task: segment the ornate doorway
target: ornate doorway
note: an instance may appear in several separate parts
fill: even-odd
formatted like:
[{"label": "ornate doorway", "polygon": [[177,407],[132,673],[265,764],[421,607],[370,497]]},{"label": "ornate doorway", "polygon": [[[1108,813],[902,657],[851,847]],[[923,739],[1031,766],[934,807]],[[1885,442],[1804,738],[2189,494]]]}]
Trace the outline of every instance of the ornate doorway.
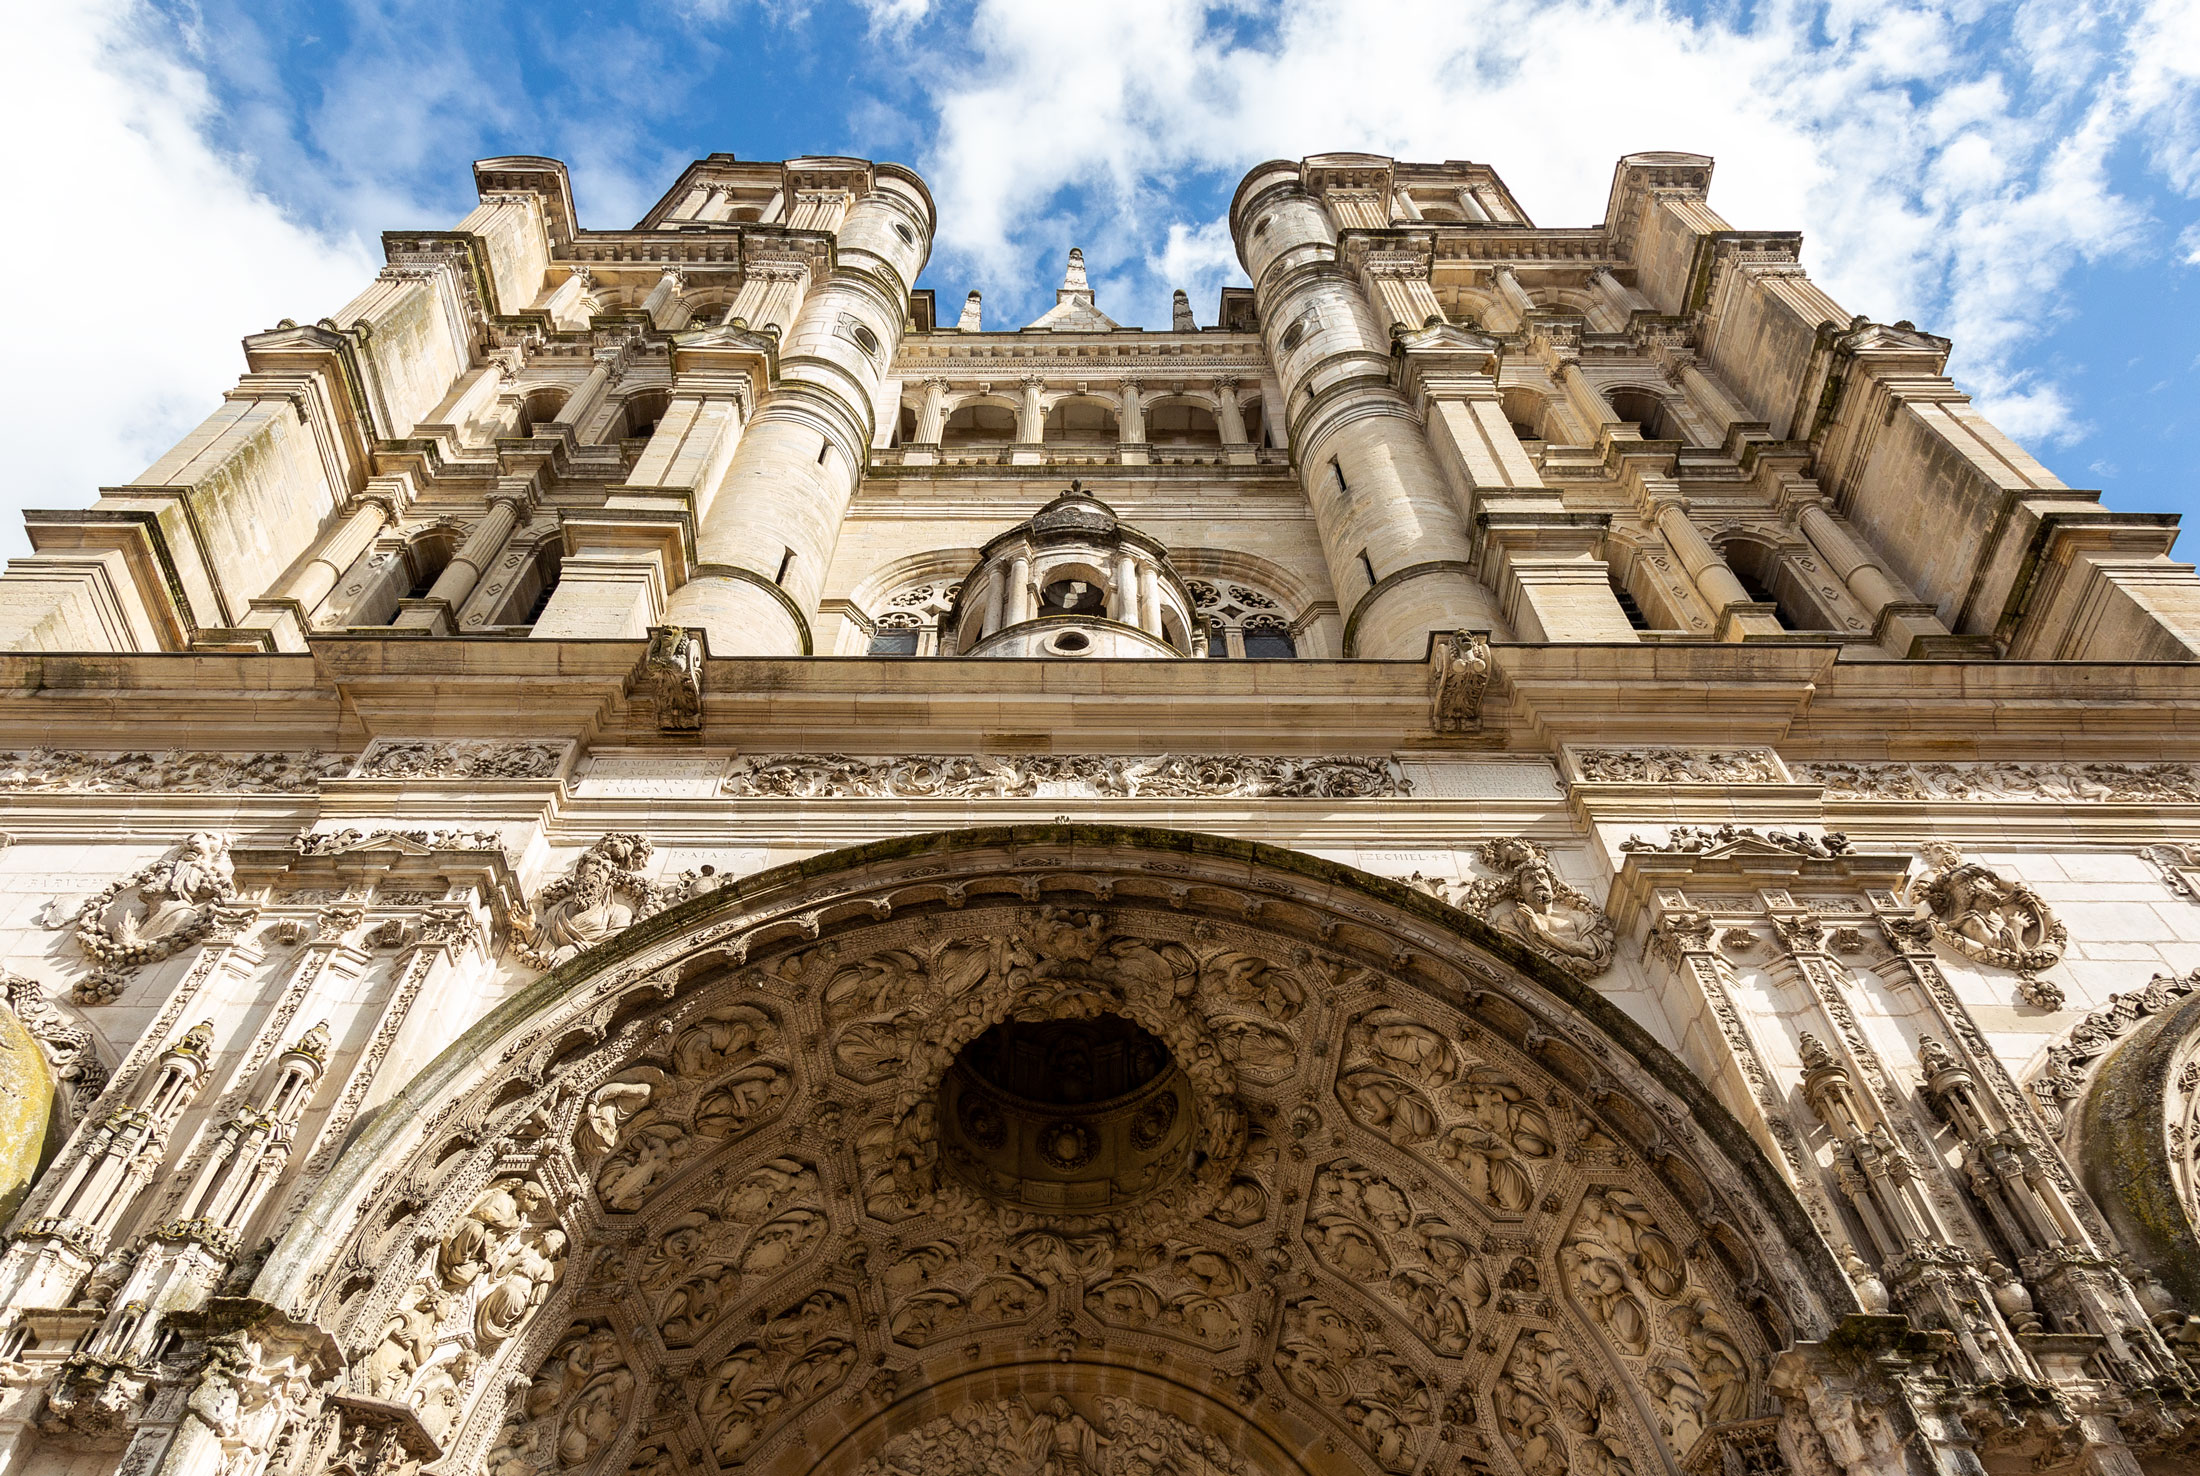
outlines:
[{"label": "ornate doorway", "polygon": [[261,1275],[255,1294],[335,1332],[349,1359],[346,1394],[317,1433],[319,1464],[393,1440],[450,1472],[1056,1473],[1585,1472],[1651,1476],[1754,1451],[1777,1461],[1772,1357],[1854,1303],[1793,1201],[1741,1130],[1682,1067],[1594,992],[1467,916],[1403,888],[1291,852],[1181,833],[1067,826],[949,833],[844,852],[742,881],[645,923],[553,972],[453,1047],[355,1142]]}]

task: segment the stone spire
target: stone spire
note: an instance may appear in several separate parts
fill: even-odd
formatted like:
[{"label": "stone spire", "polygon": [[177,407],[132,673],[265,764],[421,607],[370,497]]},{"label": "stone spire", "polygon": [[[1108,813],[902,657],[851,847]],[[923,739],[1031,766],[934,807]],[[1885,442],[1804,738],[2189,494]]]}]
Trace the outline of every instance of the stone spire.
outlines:
[{"label": "stone spire", "polygon": [[1112,331],[1119,325],[1098,311],[1081,249],[1073,247],[1069,253],[1062,285],[1058,290],[1056,305],[1028,327],[1059,331]]},{"label": "stone spire", "polygon": [[982,331],[982,300],[980,291],[972,290],[967,297],[957,325],[958,331],[973,333]]},{"label": "stone spire", "polygon": [[1190,305],[1187,293],[1182,289],[1174,291],[1172,309],[1173,315],[1172,332],[1196,332],[1198,327]]}]

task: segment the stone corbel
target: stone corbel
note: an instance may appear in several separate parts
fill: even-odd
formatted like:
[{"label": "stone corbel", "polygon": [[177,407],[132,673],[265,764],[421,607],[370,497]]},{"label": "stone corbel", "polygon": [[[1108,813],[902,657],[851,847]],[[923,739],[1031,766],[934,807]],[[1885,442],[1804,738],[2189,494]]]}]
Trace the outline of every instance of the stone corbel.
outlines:
[{"label": "stone corbel", "polygon": [[1431,725],[1439,733],[1471,731],[1479,726],[1482,701],[1494,672],[1487,633],[1461,629],[1448,635],[1432,635],[1430,663]]},{"label": "stone corbel", "polygon": [[630,681],[630,688],[648,696],[654,703],[660,732],[699,732],[702,726],[703,675],[706,643],[704,631],[677,626],[659,626],[651,628],[649,648]]}]

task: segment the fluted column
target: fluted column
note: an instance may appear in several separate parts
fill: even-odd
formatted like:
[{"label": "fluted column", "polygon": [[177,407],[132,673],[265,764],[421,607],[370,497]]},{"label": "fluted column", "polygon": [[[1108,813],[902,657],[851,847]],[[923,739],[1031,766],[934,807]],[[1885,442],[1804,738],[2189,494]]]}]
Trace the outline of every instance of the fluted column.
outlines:
[{"label": "fluted column", "polygon": [[342,574],[369,546],[384,528],[396,520],[401,503],[411,500],[383,484],[396,479],[376,478],[356,501],[351,513],[316,550],[309,562],[283,587],[280,597],[294,602],[308,613],[331,591]]},{"label": "fluted column", "polygon": [[1043,381],[1039,376],[1026,375],[1021,379],[1021,393],[1016,440],[1021,444],[1037,444],[1043,440],[1044,415],[1041,400]]},{"label": "fluted column", "polygon": [[676,268],[666,270],[643,301],[641,310],[655,326],[665,327],[665,320],[686,284],[686,273]]},{"label": "fluted column", "polygon": [[457,612],[527,512],[531,510],[535,494],[532,478],[508,478],[490,495],[488,509],[434,583],[424,601],[404,601],[394,628],[427,630],[439,634],[450,634]]},{"label": "fluted column", "polygon": [[1873,637],[1897,657],[1928,654],[1934,642],[1946,640],[1950,633],[1930,604],[1915,599],[1902,590],[1881,566],[1879,557],[1816,499],[1800,502],[1797,512],[1798,526],[1817,553],[1840,577],[1874,624]]},{"label": "fluted column", "polygon": [[1688,516],[1686,501],[1678,496],[1654,496],[1650,504],[1655,523],[1694,584],[1703,601],[1718,620],[1717,634],[1723,639],[1734,639],[1751,632],[1775,632],[1779,630],[1778,619],[1749,610],[1735,611],[1736,606],[1750,607],[1756,603],[1741,582]]},{"label": "fluted column", "polygon": [[568,397],[548,425],[553,428],[563,428],[577,437],[583,424],[598,406],[617,372],[622,354],[616,350],[598,353],[588,375],[577,389]]},{"label": "fluted column", "polygon": [[936,445],[942,439],[947,414],[946,403],[948,383],[944,378],[932,377],[922,381],[922,393],[917,418],[915,442]]}]

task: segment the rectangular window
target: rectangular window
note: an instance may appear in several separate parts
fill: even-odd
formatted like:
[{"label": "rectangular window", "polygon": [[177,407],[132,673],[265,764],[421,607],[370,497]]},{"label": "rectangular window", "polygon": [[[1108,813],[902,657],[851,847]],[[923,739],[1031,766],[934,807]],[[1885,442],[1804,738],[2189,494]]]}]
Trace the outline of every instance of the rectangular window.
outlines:
[{"label": "rectangular window", "polygon": [[1379,582],[1367,550],[1364,548],[1358,552],[1357,557],[1368,583],[1372,586]]},{"label": "rectangular window", "polygon": [[915,656],[918,652],[920,632],[914,629],[887,629],[874,632],[867,653],[873,656]]},{"label": "rectangular window", "polygon": [[790,548],[786,548],[775,579],[775,583],[784,586],[795,561],[795,552]]}]

